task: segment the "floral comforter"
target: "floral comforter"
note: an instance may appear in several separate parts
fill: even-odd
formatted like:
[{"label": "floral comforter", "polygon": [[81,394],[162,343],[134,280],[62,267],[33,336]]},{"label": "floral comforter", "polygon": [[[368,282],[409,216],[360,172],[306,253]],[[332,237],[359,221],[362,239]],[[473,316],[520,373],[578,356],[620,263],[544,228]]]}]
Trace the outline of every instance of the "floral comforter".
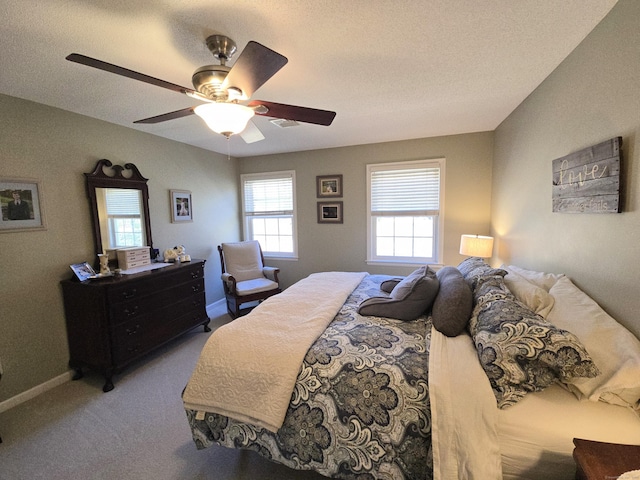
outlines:
[{"label": "floral comforter", "polygon": [[380,275],[368,275],[348,298],[334,320],[308,351],[300,370],[283,425],[276,433],[212,413],[199,414],[191,409],[186,411],[196,445],[200,449],[215,445],[253,450],[270,460],[301,470],[313,470],[332,478],[355,479],[415,480],[432,478],[431,419],[429,403],[428,372],[431,320],[425,316],[411,322],[385,318],[360,316],[357,312],[358,305],[366,298],[385,295],[379,288],[381,282],[391,277]]}]

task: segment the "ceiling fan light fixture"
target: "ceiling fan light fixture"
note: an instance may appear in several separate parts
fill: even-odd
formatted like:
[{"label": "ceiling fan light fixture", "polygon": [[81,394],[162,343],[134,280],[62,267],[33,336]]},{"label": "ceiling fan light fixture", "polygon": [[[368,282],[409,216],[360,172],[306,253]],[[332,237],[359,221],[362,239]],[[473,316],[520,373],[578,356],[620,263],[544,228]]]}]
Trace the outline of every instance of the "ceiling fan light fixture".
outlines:
[{"label": "ceiling fan light fixture", "polygon": [[243,105],[232,103],[226,103],[218,102],[200,105],[194,108],[194,112],[205,121],[208,127],[215,132],[223,135],[228,138],[231,135],[241,133],[246,127],[248,122],[254,115],[253,109]]}]

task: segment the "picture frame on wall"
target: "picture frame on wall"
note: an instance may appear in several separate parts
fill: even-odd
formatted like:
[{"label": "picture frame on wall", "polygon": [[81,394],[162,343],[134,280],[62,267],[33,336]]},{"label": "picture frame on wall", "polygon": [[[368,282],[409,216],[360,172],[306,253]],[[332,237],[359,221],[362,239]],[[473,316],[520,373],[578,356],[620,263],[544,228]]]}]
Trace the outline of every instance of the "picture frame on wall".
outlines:
[{"label": "picture frame on wall", "polygon": [[343,197],[343,189],[342,185],[343,175],[327,175],[325,176],[317,176],[317,198],[339,197]]},{"label": "picture frame on wall", "polygon": [[193,211],[192,196],[190,191],[182,190],[170,190],[171,212],[171,222],[176,223],[193,222]]},{"label": "picture frame on wall", "polygon": [[317,223],[324,223],[343,224],[343,201],[338,201],[336,202],[318,202]]},{"label": "picture frame on wall", "polygon": [[42,186],[40,181],[35,179],[13,178],[4,177],[0,179],[0,205],[1,209],[0,222],[0,233],[24,231],[42,230],[46,229],[42,198]]}]

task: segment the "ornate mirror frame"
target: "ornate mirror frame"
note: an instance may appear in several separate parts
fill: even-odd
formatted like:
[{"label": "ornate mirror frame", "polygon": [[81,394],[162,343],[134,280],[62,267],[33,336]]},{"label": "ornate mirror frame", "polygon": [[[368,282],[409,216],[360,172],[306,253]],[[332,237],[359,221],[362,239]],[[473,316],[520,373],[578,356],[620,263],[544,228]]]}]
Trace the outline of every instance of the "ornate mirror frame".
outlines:
[{"label": "ornate mirror frame", "polygon": [[[147,183],[148,179],[142,176],[137,167],[133,163],[128,163],[123,166],[119,165],[113,165],[112,162],[106,159],[101,159],[97,163],[93,171],[89,173],[85,173],[87,193],[89,199],[92,216],[92,221],[94,233],[94,242],[96,254],[103,253],[102,236],[96,190],[98,188],[118,188],[139,190],[141,193],[141,199],[142,203],[141,208],[144,213],[144,228],[146,239],[146,245],[153,249],[149,210],[149,196]],[[126,176],[122,173],[127,172]]]}]

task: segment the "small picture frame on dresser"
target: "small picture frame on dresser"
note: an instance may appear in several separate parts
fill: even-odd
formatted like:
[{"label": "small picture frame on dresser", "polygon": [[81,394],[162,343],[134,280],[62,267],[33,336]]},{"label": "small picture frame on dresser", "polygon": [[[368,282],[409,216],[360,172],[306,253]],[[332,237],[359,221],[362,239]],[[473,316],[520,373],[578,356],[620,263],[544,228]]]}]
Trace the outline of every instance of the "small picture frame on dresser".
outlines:
[{"label": "small picture frame on dresser", "polygon": [[92,277],[96,277],[96,273],[88,262],[81,263],[70,265],[70,267],[78,279],[78,280],[82,282],[87,280]]}]

